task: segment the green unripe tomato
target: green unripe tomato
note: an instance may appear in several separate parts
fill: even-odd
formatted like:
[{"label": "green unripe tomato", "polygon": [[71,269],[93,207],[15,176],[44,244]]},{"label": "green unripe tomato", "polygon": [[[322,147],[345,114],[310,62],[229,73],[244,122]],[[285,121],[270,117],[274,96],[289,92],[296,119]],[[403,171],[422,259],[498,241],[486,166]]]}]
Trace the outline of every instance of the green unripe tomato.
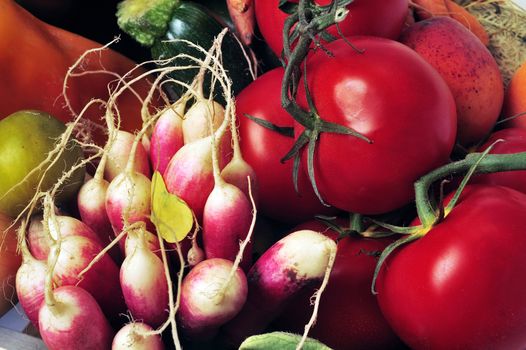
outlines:
[{"label": "green unripe tomato", "polygon": [[[57,119],[44,112],[33,110],[21,110],[10,115],[0,121],[0,212],[15,218],[33,198],[39,181],[43,177],[41,191],[46,191],[52,188],[62,174],[83,158],[82,148],[74,142],[70,141],[61,156],[44,175],[44,171],[54,159],[39,167],[47,157],[50,151],[54,149],[61,135],[66,129],[66,125]],[[70,199],[77,193],[83,181],[85,174],[85,168],[81,168],[73,173],[60,190],[56,200],[57,204]],[[38,166],[39,170],[27,177],[30,172]]]}]

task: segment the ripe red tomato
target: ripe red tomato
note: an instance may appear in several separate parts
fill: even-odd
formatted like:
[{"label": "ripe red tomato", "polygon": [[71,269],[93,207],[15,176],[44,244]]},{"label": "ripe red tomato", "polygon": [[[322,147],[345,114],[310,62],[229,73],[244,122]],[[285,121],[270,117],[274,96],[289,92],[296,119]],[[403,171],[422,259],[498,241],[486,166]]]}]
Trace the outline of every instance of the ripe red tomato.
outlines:
[{"label": "ripe red tomato", "polygon": [[317,214],[332,214],[337,211],[333,208],[328,208],[323,206],[316,197],[309,183],[308,178],[300,172],[298,182],[299,194],[295,192],[292,179],[293,167],[292,160],[281,164],[280,159],[286,154],[293,145],[294,139],[270,130],[248,119],[245,114],[268,121],[277,125],[292,127],[294,123],[293,118],[281,107],[280,96],[280,89],[283,72],[283,68],[276,68],[259,77],[242,91],[236,98],[236,108],[239,125],[240,143],[243,157],[255,170],[259,183],[259,211],[270,218],[284,222],[297,223],[311,218]]},{"label": "ripe red tomato", "polygon": [[[526,152],[526,129],[514,128],[507,128],[495,132],[490,137],[477,151],[484,152],[491,144],[500,139],[504,141],[496,143],[490,152],[490,154],[505,154],[522,152]],[[511,187],[521,192],[526,193],[526,171],[509,171],[505,172],[500,172],[476,175],[473,179],[473,183],[481,183]]]},{"label": "ripe red tomato", "polygon": [[[376,297],[371,292],[371,285],[378,254],[395,239],[389,238],[376,239],[347,236],[339,241],[337,247],[337,254],[327,287],[322,295],[316,323],[308,335],[335,349],[352,349],[356,350],[393,349],[404,348],[402,344],[381,313]],[[293,300],[275,323],[277,329],[288,331],[301,334],[312,313],[312,309],[309,300],[316,289],[307,287],[301,294]],[[309,229],[321,232],[334,239],[338,236],[336,232],[328,229],[325,225],[317,221],[309,221],[298,226],[293,230]],[[319,284],[314,287],[319,289]]]},{"label": "ripe red tomato", "polygon": [[[377,36],[395,39],[399,36],[408,13],[408,0],[356,0],[348,5],[349,13],[346,19],[339,24],[341,30],[344,36],[355,35],[368,35]],[[258,27],[263,37],[274,53],[280,56],[283,46],[283,29],[285,21],[288,15],[278,8],[279,0],[255,0],[255,10]],[[337,28],[334,26],[327,31],[334,36],[339,36]],[[331,0],[317,0],[318,5],[327,5],[331,3]]]},{"label": "ripe red tomato", "polygon": [[380,272],[377,282],[378,299],[382,312],[397,334],[413,349],[526,349],[526,299],[524,295],[526,288],[526,239],[524,218],[526,214],[526,195],[507,187],[474,185],[466,187],[455,207],[443,221],[434,227],[422,238],[398,249],[387,259]]},{"label": "ripe red tomato", "polygon": [[[449,89],[441,76],[414,51],[396,41],[373,37],[351,37],[350,41],[363,53],[359,52],[342,40],[335,41],[325,46],[334,54],[333,58],[320,50],[308,59],[307,69],[308,85],[319,115],[324,120],[346,126],[368,137],[373,143],[368,143],[356,137],[332,133],[322,133],[318,140],[314,158],[315,179],[323,199],[328,203],[343,210],[365,214],[377,214],[390,211],[409,203],[414,195],[413,184],[418,178],[433,169],[448,162],[456,134],[456,119],[455,102]],[[303,84],[300,84],[298,99],[306,109]],[[307,173],[307,147],[303,151],[302,169]],[[301,132],[302,126],[297,124],[296,135]]]}]

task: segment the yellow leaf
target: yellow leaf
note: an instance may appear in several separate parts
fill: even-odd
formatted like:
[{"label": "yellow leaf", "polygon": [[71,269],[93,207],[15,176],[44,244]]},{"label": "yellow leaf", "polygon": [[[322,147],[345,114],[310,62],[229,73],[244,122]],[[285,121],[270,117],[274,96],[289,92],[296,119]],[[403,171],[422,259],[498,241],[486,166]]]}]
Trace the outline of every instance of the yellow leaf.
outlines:
[{"label": "yellow leaf", "polygon": [[152,206],[151,219],[157,230],[164,239],[170,243],[180,242],[186,237],[192,228],[194,220],[192,211],[188,205],[181,199],[177,195],[169,193],[166,188],[164,181],[160,173],[156,171],[153,175],[152,180],[151,194]]}]

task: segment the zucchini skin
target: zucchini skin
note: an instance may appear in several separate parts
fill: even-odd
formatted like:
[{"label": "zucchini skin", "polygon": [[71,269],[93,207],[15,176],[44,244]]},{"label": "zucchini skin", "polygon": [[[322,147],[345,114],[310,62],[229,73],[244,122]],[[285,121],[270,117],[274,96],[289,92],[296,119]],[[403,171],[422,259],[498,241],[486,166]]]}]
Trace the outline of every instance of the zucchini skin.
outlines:
[{"label": "zucchini skin", "polygon": [[[151,48],[152,59],[164,59],[184,53],[204,60],[205,55],[194,48],[189,47],[186,43],[170,41],[176,39],[184,39],[197,44],[207,50],[212,46],[214,38],[224,29],[224,25],[217,21],[202,5],[189,1],[184,1],[175,9],[169,22],[166,34],[155,41]],[[222,59],[223,65],[233,83],[233,93],[236,95],[253,80],[250,71],[248,63],[239,44],[230,30],[222,41]],[[189,84],[194,80],[199,68],[173,72],[170,77]],[[169,86],[170,93],[180,96],[185,89],[179,85],[174,83]],[[214,92],[216,101],[224,104],[224,98],[220,89],[217,85]],[[196,65],[195,63],[187,59],[177,59],[171,65]],[[210,91],[210,76],[205,76],[204,91],[206,97]]]}]

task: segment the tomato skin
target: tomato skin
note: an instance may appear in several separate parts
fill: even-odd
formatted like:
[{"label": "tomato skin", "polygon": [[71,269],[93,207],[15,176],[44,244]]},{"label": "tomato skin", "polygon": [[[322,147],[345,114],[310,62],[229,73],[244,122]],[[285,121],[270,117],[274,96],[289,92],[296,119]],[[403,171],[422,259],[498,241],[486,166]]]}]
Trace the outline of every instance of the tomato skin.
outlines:
[{"label": "tomato skin", "polygon": [[298,181],[299,195],[295,192],[292,178],[293,166],[292,159],[282,164],[280,160],[292,147],[294,139],[265,128],[248,119],[245,114],[258,118],[266,120],[279,126],[293,126],[295,120],[281,107],[280,94],[280,88],[284,70],[280,68],[276,68],[259,77],[236,96],[236,109],[239,126],[240,144],[243,157],[253,168],[256,173],[259,184],[259,205],[258,210],[263,214],[275,220],[288,223],[298,223],[311,218],[317,214],[334,214],[337,209],[324,207],[315,195],[306,176],[300,170]]},{"label": "tomato skin", "polygon": [[[372,350],[377,349],[400,349],[404,347],[381,313],[376,297],[371,292],[371,285],[378,254],[389,244],[393,242],[393,238],[372,239],[353,236],[348,236],[337,242],[337,254],[327,287],[322,295],[316,323],[309,333],[310,336],[321,341],[328,346],[334,349]],[[301,334],[312,313],[312,309],[309,300],[319,285],[307,289],[292,302],[275,323],[278,329]],[[334,239],[338,237],[337,233],[316,220],[312,220],[297,226],[292,230],[309,229],[321,232]],[[338,224],[345,226],[343,218]]]},{"label": "tomato skin", "polygon": [[526,273],[526,241],[524,219],[526,212],[526,195],[507,187],[474,185],[465,188],[460,200],[450,214],[423,237],[396,250],[386,261],[380,272],[377,282],[378,299],[382,312],[397,334],[413,349],[526,349],[526,299],[524,295],[526,281],[523,277]]},{"label": "tomato skin", "polygon": [[[364,53],[358,52],[341,39],[326,45],[335,57],[330,57],[320,50],[308,59],[307,74],[309,88],[320,117],[324,120],[346,126],[368,137],[373,143],[368,143],[356,137],[326,132],[320,135],[314,157],[315,179],[322,197],[328,203],[343,210],[365,214],[376,214],[388,212],[409,203],[414,197],[413,183],[421,176],[433,169],[448,162],[456,138],[456,111],[452,94],[441,76],[415,52],[400,43],[387,39],[371,37],[353,37],[349,40]],[[306,108],[303,84],[299,84],[298,101]],[[303,149],[302,169],[307,173],[307,148]],[[302,126],[296,123],[296,135],[301,132]]]},{"label": "tomato skin", "polygon": [[[479,147],[477,151],[482,152],[486,150],[491,144],[500,139],[504,141],[495,144],[489,154],[506,154],[522,152],[526,152],[526,129],[518,128],[508,128],[494,132],[490,137],[483,145]],[[473,179],[473,183],[479,183],[505,186],[513,188],[521,192],[526,193],[526,171],[508,171],[506,172],[500,172],[476,175]]]},{"label": "tomato skin", "polygon": [[[341,30],[344,36],[357,35],[369,35],[396,39],[400,34],[408,12],[408,0],[356,0],[347,6],[350,12],[345,20],[339,24]],[[285,21],[288,15],[278,8],[279,0],[255,0],[255,10],[258,27],[263,37],[275,54],[280,56],[283,46],[283,39],[282,34]],[[333,26],[327,30],[332,36],[339,36],[336,26]],[[319,0],[315,1],[320,5],[327,5],[332,2],[329,0]]]}]

